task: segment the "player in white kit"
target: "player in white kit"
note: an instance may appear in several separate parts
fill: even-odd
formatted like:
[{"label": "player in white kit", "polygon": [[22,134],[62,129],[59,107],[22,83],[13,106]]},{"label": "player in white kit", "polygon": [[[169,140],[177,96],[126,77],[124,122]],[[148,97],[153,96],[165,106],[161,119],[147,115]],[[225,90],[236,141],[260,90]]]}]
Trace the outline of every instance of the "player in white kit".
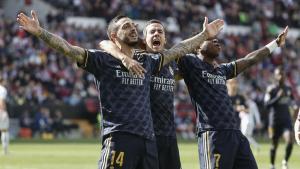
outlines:
[{"label": "player in white kit", "polygon": [[9,119],[8,114],[6,108],[6,103],[7,91],[5,87],[3,85],[3,80],[0,75],[0,125],[1,139],[3,151],[5,156],[6,155],[8,154],[9,136],[9,131],[8,133],[9,125]]},{"label": "player in white kit", "polygon": [[246,136],[251,145],[254,146],[255,149],[259,150],[259,145],[253,137],[253,132],[255,128],[261,128],[262,126],[260,115],[257,105],[251,98],[246,98],[246,102],[248,106],[248,111],[245,117],[241,117],[242,116],[243,116],[240,112],[241,123],[241,129],[242,133]]}]

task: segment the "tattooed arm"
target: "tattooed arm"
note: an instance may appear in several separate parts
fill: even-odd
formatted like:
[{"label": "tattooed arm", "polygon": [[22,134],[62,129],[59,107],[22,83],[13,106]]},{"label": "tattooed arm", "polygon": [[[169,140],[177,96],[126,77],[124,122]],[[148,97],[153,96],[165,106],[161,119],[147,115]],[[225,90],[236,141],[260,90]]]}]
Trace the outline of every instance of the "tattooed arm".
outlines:
[{"label": "tattooed arm", "polygon": [[66,56],[70,57],[72,60],[80,64],[82,64],[84,61],[85,55],[85,51],[83,48],[76,46],[74,46],[70,44],[65,40],[58,36],[51,33],[46,30],[41,28],[40,30],[40,34],[36,36],[38,37],[44,41],[49,46],[59,52]]},{"label": "tattooed arm", "polygon": [[273,41],[264,47],[252,52],[243,58],[237,60],[236,62],[237,70],[236,74],[238,74],[242,72],[253,65],[268,57],[271,52],[277,47],[280,47],[284,45],[288,30],[288,27],[286,27],[284,31],[278,36],[276,40]]},{"label": "tattooed arm", "polygon": [[199,48],[202,43],[208,39],[214,38],[219,32],[222,28],[224,24],[224,21],[219,19],[216,20],[208,24],[208,20],[206,16],[203,25],[203,31],[195,36],[191,38],[185,40],[176,45],[169,50],[167,50],[163,52],[164,58],[164,65],[170,62],[171,61],[183,56],[194,51],[198,48]]},{"label": "tattooed arm", "polygon": [[18,14],[17,20],[20,25],[21,28],[43,40],[47,45],[66,56],[70,57],[73,61],[75,61],[80,64],[84,63],[85,57],[85,51],[83,48],[69,44],[67,41],[60,37],[51,33],[44,29],[40,27],[37,15],[36,15],[35,11],[31,11],[32,18],[30,18],[24,14],[22,13]]}]

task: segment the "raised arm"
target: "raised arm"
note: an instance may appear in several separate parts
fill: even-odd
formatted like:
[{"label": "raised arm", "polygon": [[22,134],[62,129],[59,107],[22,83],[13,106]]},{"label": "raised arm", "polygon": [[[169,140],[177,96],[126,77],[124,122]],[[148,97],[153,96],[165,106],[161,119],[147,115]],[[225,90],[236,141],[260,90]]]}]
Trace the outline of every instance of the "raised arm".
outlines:
[{"label": "raised arm", "polygon": [[44,29],[40,27],[38,19],[36,12],[32,10],[31,12],[32,18],[31,18],[27,16],[23,13],[18,14],[17,18],[17,22],[20,24],[20,28],[21,28],[34,35],[42,40],[50,47],[63,54],[64,55],[69,57],[74,61],[80,64],[83,64],[85,59],[85,51],[83,48],[69,44],[67,41],[56,35],[51,33]]},{"label": "raised arm", "polygon": [[164,65],[170,62],[171,61],[183,56],[194,51],[199,48],[202,43],[207,40],[213,38],[219,33],[223,26],[224,25],[224,21],[219,19],[215,20],[212,22],[208,24],[208,20],[207,17],[205,17],[203,25],[203,31],[195,36],[185,40],[176,45],[169,50],[163,52],[164,58]]},{"label": "raised arm", "polygon": [[285,43],[285,41],[288,31],[288,27],[286,27],[282,33],[274,40],[267,45],[259,49],[252,52],[243,58],[239,59],[236,61],[237,69],[237,74],[241,73],[242,72],[253,65],[256,64],[269,56],[270,53],[278,47],[282,47]]}]

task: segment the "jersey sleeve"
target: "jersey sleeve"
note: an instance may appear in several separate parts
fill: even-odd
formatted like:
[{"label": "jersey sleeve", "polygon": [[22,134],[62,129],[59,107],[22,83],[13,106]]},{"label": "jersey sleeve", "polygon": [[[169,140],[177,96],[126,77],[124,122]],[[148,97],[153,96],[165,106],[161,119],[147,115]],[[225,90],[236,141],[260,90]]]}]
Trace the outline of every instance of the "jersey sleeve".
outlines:
[{"label": "jersey sleeve", "polygon": [[106,53],[100,50],[85,49],[85,53],[86,55],[84,63],[82,64],[77,63],[78,66],[87,71],[95,75],[97,73],[101,73],[101,69],[102,71],[105,60],[103,56]]},{"label": "jersey sleeve", "polygon": [[191,65],[191,62],[192,64],[194,58],[196,58],[196,56],[192,54],[188,54],[185,56],[181,57],[177,59],[176,60],[178,70],[177,73],[182,76],[182,75],[185,71],[186,73],[187,71]]},{"label": "jersey sleeve", "polygon": [[221,68],[224,72],[227,80],[230,79],[235,78],[237,75],[237,70],[236,63],[234,60],[233,62],[222,64],[220,66]]},{"label": "jersey sleeve", "polygon": [[164,59],[162,54],[161,53],[157,53],[153,54],[154,53],[150,54],[151,64],[151,70],[152,74],[155,74],[159,72],[163,66]]}]

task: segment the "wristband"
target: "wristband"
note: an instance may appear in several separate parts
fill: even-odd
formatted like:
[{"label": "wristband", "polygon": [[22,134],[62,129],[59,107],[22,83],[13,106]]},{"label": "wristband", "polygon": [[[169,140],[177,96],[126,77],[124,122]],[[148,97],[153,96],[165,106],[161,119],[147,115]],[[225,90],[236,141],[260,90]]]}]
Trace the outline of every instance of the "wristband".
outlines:
[{"label": "wristband", "polygon": [[278,46],[277,42],[275,41],[277,40],[274,40],[265,46],[269,49],[269,50],[271,54]]}]

